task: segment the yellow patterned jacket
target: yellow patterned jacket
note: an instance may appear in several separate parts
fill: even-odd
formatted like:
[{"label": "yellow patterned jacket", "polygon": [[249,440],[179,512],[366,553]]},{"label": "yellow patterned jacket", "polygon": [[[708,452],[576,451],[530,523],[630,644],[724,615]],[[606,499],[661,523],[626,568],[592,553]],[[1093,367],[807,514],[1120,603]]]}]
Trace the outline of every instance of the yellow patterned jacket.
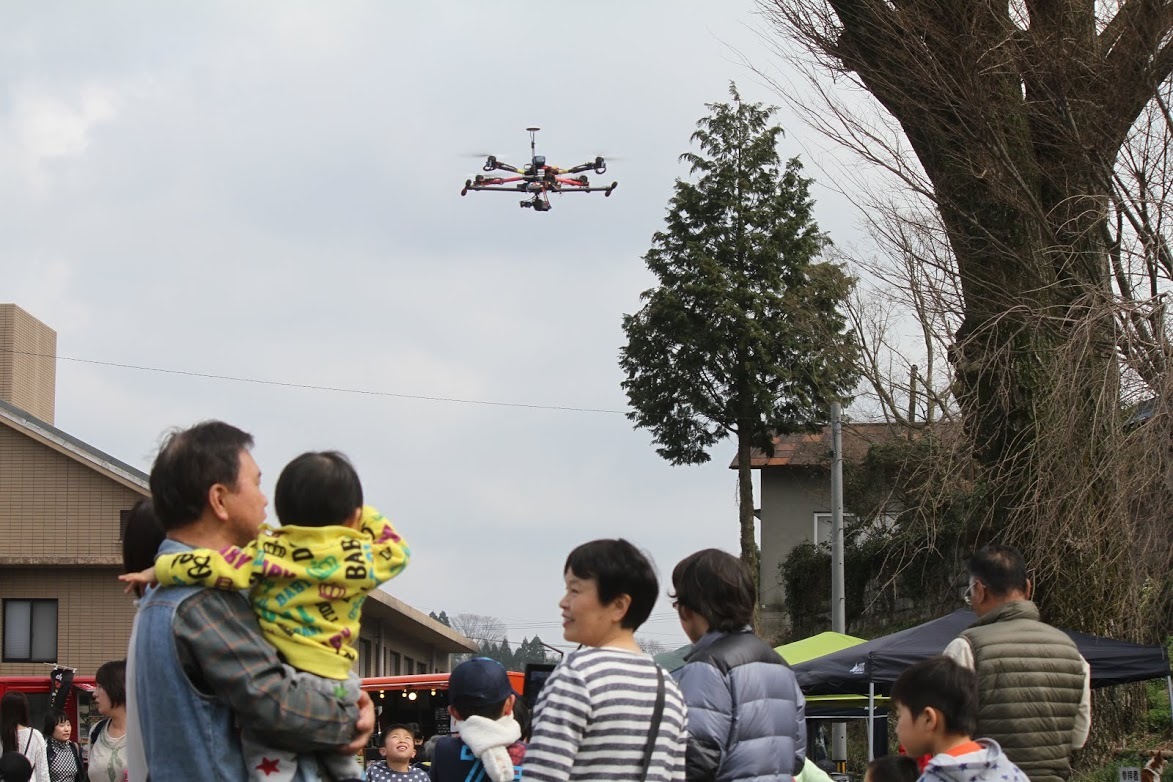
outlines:
[{"label": "yellow patterned jacket", "polygon": [[359,635],[361,608],[368,592],[402,572],[410,557],[410,549],[388,521],[376,509],[366,506],[357,529],[340,526],[263,528],[257,540],[243,548],[233,546],[217,551],[206,549],[160,556],[155,561],[156,577],[162,585],[202,586],[231,591],[247,589],[263,633],[293,667],[326,678],[345,680],[357,655],[355,643]]}]

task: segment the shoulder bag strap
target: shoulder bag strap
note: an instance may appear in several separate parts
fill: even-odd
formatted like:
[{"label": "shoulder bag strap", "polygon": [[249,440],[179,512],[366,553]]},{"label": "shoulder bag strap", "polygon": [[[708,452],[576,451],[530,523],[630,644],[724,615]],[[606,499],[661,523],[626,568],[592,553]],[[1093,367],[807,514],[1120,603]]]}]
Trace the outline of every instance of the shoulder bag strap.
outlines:
[{"label": "shoulder bag strap", "polygon": [[662,717],[665,701],[665,687],[663,669],[656,664],[657,682],[657,693],[648,737],[644,750],[641,772],[638,779],[646,779],[654,749],[654,745]]},{"label": "shoulder bag strap", "polygon": [[23,752],[21,753],[27,757],[30,744],[33,733],[33,729],[30,727],[28,727],[29,732],[28,736],[26,740],[26,745]]}]

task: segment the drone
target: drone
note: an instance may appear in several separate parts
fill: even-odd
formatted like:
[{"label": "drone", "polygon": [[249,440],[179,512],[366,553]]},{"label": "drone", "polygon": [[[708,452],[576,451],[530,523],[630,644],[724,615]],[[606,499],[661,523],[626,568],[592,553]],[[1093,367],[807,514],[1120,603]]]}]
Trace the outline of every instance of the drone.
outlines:
[{"label": "drone", "polygon": [[465,196],[470,191],[520,192],[528,196],[519,202],[520,208],[530,208],[537,212],[546,212],[552,209],[549,198],[550,193],[563,194],[573,192],[603,192],[608,198],[618,185],[616,181],[605,187],[591,186],[584,172],[593,170],[599,176],[607,172],[604,158],[600,156],[589,162],[563,169],[547,165],[545,156],[536,154],[536,134],[541,128],[531,126],[525,130],[531,135],[531,162],[521,168],[499,161],[495,156],[489,154],[483,167],[484,172],[505,171],[518,176],[488,176],[480,174],[466,181],[460,196]]}]

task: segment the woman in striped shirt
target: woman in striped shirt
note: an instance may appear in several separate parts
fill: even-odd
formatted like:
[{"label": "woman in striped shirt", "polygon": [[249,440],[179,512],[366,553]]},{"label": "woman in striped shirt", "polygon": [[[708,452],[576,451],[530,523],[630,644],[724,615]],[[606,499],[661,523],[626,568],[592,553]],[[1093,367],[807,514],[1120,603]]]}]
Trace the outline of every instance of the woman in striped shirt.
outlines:
[{"label": "woman in striped shirt", "polygon": [[565,640],[582,644],[579,649],[567,655],[546,681],[536,704],[532,736],[522,768],[525,782],[562,782],[566,780],[605,780],[622,782],[683,780],[687,732],[684,700],[674,681],[635,643],[634,632],[649,616],[658,594],[658,581],[650,561],[627,540],[597,540],[577,547],[568,557],[564,570],[566,593],[560,602]]}]

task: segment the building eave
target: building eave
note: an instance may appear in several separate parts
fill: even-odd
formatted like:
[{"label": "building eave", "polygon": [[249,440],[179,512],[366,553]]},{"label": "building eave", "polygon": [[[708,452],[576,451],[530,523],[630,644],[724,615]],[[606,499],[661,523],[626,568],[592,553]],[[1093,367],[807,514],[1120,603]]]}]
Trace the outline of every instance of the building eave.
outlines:
[{"label": "building eave", "polygon": [[147,474],[101,451],[56,427],[33,416],[11,404],[0,400],[0,424],[4,424],[40,443],[72,459],[103,474],[124,486],[144,496],[149,496],[149,487]]},{"label": "building eave", "polygon": [[393,629],[401,629],[406,636],[416,638],[434,646],[442,653],[457,653],[476,652],[479,648],[476,643],[423,613],[382,590],[374,590],[369,595],[363,606],[363,615],[378,619],[386,623]]}]

